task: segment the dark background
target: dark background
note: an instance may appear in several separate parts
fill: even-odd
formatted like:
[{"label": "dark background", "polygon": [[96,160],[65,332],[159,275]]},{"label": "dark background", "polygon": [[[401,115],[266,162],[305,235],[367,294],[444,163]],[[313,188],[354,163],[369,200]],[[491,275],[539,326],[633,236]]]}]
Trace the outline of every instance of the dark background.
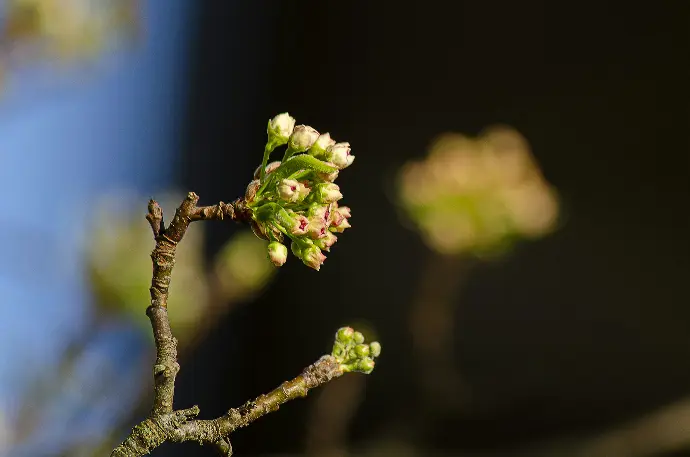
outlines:
[{"label": "dark background", "polygon": [[[525,244],[505,260],[474,268],[457,313],[455,348],[458,363],[474,390],[471,405],[453,417],[427,417],[434,431],[422,437],[426,447],[437,450],[505,450],[556,437],[601,430],[690,394],[690,310],[688,298],[689,255],[688,30],[690,7],[685,2],[621,3],[470,1],[438,2],[204,1],[192,65],[192,84],[183,161],[179,167],[179,182],[209,203],[239,196],[260,159],[267,118],[282,111],[352,144],[357,160],[338,180],[353,214],[353,228],[343,236],[319,274],[292,260],[284,266],[272,287],[256,302],[233,313],[209,335],[192,359],[183,362],[176,401],[179,406],[199,404],[205,417],[214,417],[295,375],[327,349],[333,330],[342,325],[363,320],[375,327],[385,350],[375,372],[366,381],[366,396],[350,435],[353,446],[374,438],[398,419],[415,416],[406,314],[427,251],[416,234],[404,228],[386,193],[386,183],[405,160],[423,155],[432,137],[446,130],[474,134],[491,123],[507,123],[526,135],[547,179],[559,189],[566,218],[562,230],[539,242]],[[301,451],[310,399],[290,404],[234,436],[233,445],[244,454]],[[231,229],[223,224],[210,226],[209,254],[227,238]],[[213,455],[191,444],[163,447],[172,455]],[[280,351],[289,344],[297,350]]]}]

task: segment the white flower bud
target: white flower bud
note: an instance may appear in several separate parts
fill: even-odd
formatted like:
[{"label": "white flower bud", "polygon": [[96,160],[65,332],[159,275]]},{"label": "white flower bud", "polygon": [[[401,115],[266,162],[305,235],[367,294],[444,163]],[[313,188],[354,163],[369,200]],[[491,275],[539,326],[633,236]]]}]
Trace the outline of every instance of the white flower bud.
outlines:
[{"label": "white flower bud", "polygon": [[344,198],[340,190],[339,186],[333,183],[323,183],[315,186],[316,197],[319,202],[324,203],[332,203]]},{"label": "white flower bud", "polygon": [[267,132],[269,139],[269,143],[273,143],[276,147],[287,143],[295,127],[295,119],[286,112],[279,114],[269,121]]},{"label": "white flower bud", "polygon": [[283,179],[277,186],[277,190],[279,197],[283,200],[290,202],[295,202],[299,200],[300,194],[300,183],[295,180],[289,179]]},{"label": "white flower bud", "polygon": [[351,151],[349,143],[344,142],[342,143],[338,143],[334,145],[329,148],[326,154],[327,160],[331,162],[340,169],[344,169],[352,164],[355,156],[351,155]]},{"label": "white flower bud", "polygon": [[338,206],[340,207],[336,208],[339,213],[344,217],[348,220],[351,216],[351,209],[347,206]]},{"label": "white flower bud", "polygon": [[304,152],[311,148],[318,138],[319,136],[319,132],[309,126],[303,125],[299,125],[295,127],[293,132],[289,139],[288,144],[289,149],[297,153]]},{"label": "white flower bud", "polygon": [[310,155],[319,158],[325,157],[327,151],[331,146],[335,145],[335,141],[331,138],[329,132],[321,134],[308,151]]},{"label": "white flower bud", "polygon": [[334,182],[337,178],[339,174],[339,169],[337,169],[336,165],[330,162],[324,162],[328,165],[334,168],[336,168],[333,172],[329,173],[323,172],[322,173],[318,173],[319,179],[320,177],[323,181],[330,182]]}]

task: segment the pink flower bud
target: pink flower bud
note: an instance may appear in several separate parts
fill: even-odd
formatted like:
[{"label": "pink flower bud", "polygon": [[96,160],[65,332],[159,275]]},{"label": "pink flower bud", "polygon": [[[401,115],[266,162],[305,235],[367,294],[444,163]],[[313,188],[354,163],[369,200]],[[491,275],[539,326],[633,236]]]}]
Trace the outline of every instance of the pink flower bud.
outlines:
[{"label": "pink flower bud", "polygon": [[269,243],[267,250],[268,250],[268,256],[271,261],[275,266],[280,267],[286,262],[287,258],[287,247],[279,242],[274,241],[274,242]]},{"label": "pink flower bud", "polygon": [[301,215],[295,215],[295,221],[292,227],[289,228],[290,233],[297,236],[301,236],[306,234],[309,226],[309,220],[305,216]]},{"label": "pink flower bud", "polygon": [[330,247],[337,242],[337,236],[327,230],[325,236],[321,238],[314,241],[314,245],[327,252],[330,252]]},{"label": "pink flower bud", "polygon": [[351,226],[349,222],[346,218],[343,217],[340,222],[339,224],[332,224],[330,228],[330,231],[338,233],[343,233],[345,229],[350,228]]}]

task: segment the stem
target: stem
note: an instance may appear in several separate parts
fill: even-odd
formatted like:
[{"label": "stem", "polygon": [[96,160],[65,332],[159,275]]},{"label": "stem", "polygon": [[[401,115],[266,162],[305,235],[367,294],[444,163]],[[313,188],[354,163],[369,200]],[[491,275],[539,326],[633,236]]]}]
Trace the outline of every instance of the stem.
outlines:
[{"label": "stem", "polygon": [[290,148],[289,143],[288,146],[283,157],[282,162],[282,163],[286,163],[287,160],[294,155],[296,151],[294,149]]},{"label": "stem", "polygon": [[260,179],[262,182],[265,176],[267,163],[270,156],[270,155],[275,148],[275,146],[272,142],[268,142],[265,147],[263,155],[262,164],[260,170]]},{"label": "stem", "polygon": [[453,349],[453,341],[456,304],[457,297],[467,278],[471,264],[468,260],[455,256],[430,253],[422,271],[422,276],[409,315],[409,324],[413,339],[414,351],[425,397],[424,405],[445,409],[457,407],[461,401],[463,384],[455,364]]},{"label": "stem", "polygon": [[289,401],[306,396],[310,390],[328,382],[344,374],[338,361],[332,355],[324,355],[316,362],[305,369],[302,374],[291,380],[285,382],[272,391],[246,403],[242,407],[230,409],[225,415],[213,420],[196,420],[180,426],[174,433],[172,440],[177,441],[193,440],[207,442],[215,442],[238,429],[246,426],[265,415],[278,410],[281,405]]}]

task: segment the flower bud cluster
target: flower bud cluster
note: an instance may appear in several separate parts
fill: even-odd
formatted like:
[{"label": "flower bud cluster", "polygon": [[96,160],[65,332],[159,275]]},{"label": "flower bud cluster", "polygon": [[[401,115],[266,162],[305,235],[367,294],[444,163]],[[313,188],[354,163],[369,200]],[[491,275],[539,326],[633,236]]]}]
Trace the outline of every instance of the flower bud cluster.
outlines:
[{"label": "flower bud cluster", "polygon": [[336,332],[334,345],[331,355],[340,363],[341,369],[345,372],[361,372],[367,374],[371,373],[374,369],[375,363],[374,359],[380,355],[381,351],[381,345],[376,341],[366,344],[364,337],[360,332],[356,331],[350,327],[343,327]]},{"label": "flower bud cluster", "polygon": [[[336,143],[327,132],[322,134],[310,126],[296,124],[296,120],[287,113],[281,113],[269,121],[267,131],[268,138],[262,163],[254,173],[254,179],[247,188],[245,196],[246,204],[252,215],[252,228],[257,236],[269,240],[268,257],[275,266],[282,266],[287,259],[286,237],[291,241],[291,251],[306,265],[318,271],[326,258],[323,252],[328,252],[337,240],[336,233],[342,233],[350,226],[351,208],[338,204],[343,197],[340,187],[334,183],[340,171],[354,162],[349,143]],[[282,160],[268,163],[268,158],[275,148],[284,145],[286,149]]]}]

